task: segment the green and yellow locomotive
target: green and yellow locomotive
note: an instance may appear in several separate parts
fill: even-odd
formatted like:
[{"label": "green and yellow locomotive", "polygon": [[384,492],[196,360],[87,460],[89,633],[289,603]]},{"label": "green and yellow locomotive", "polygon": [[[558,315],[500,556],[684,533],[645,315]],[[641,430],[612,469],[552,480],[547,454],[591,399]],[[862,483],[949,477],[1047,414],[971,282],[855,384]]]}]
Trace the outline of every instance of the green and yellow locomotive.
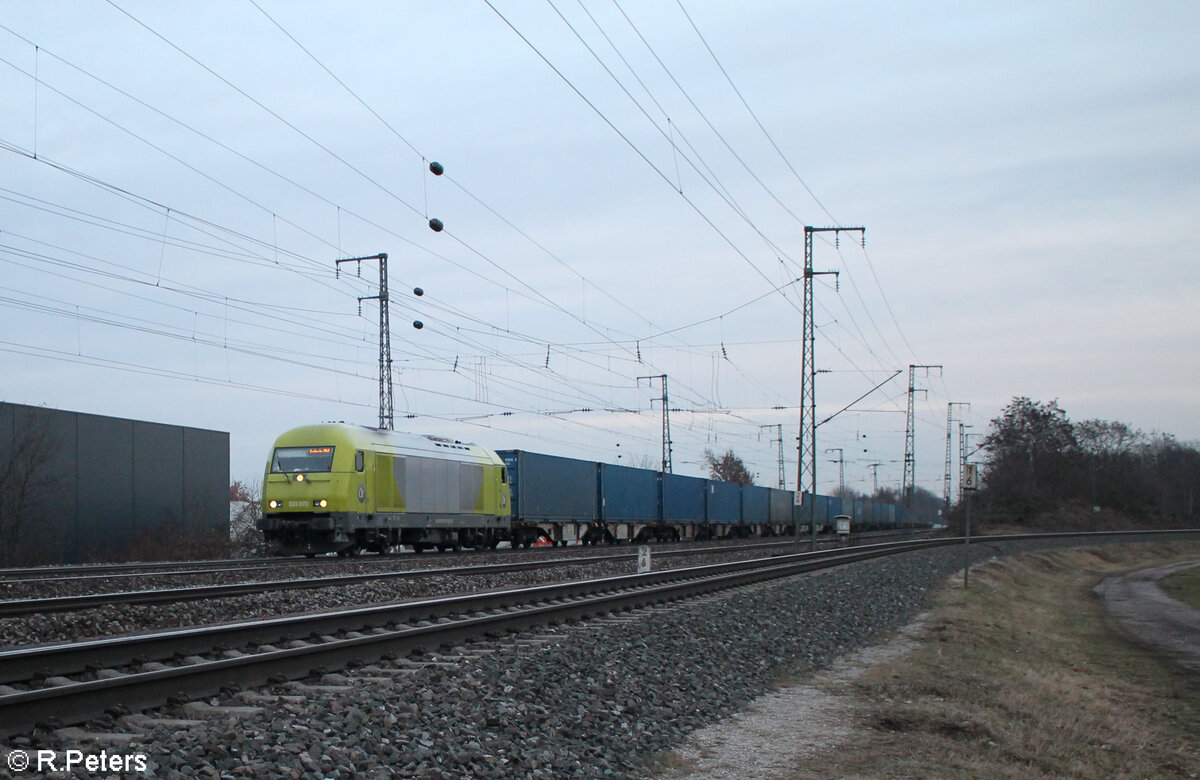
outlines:
[{"label": "green and yellow locomotive", "polygon": [[362,550],[384,552],[401,543],[420,549],[494,546],[511,528],[507,469],[497,453],[480,446],[438,438],[344,424],[321,424],[296,428],[278,436],[266,469],[263,486],[262,515],[257,526],[281,554],[315,554],[333,552],[346,556]]}]

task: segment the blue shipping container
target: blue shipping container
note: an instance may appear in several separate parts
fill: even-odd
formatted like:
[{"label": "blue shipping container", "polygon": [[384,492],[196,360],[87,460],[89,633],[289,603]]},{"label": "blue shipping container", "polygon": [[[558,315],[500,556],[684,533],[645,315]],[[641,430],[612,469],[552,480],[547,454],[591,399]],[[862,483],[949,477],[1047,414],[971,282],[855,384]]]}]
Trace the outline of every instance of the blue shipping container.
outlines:
[{"label": "blue shipping container", "polygon": [[716,524],[737,524],[741,518],[741,493],[740,486],[732,483],[707,480],[707,518],[709,523]]},{"label": "blue shipping container", "polygon": [[683,524],[696,524],[704,522],[706,502],[705,492],[706,480],[699,478],[666,473],[662,475],[662,517],[665,522]]},{"label": "blue shipping container", "polygon": [[653,471],[601,463],[599,469],[600,515],[605,523],[647,523],[658,520],[658,473]]},{"label": "blue shipping container", "polygon": [[589,523],[598,519],[596,495],[597,463],[518,450],[497,451],[507,467],[512,499],[513,518],[530,522]]},{"label": "blue shipping container", "polygon": [[742,488],[742,522],[749,524],[765,524],[769,522],[769,489],[763,486],[745,485]]},{"label": "blue shipping container", "polygon": [[[811,519],[819,531],[825,524],[832,524],[833,516],[830,512],[830,498],[819,494],[814,499],[811,493],[805,492],[803,496],[803,504],[795,506],[794,510],[800,526],[808,526]],[[840,510],[841,505],[839,500],[838,506]]]}]

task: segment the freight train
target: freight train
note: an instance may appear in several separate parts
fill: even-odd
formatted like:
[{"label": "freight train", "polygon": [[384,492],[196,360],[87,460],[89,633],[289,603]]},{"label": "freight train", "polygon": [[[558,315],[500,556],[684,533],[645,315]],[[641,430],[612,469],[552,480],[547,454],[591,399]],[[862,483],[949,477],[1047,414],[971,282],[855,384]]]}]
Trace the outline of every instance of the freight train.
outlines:
[{"label": "freight train", "polygon": [[819,532],[831,529],[836,515],[849,515],[857,531],[908,527],[905,508],[883,503],[816,495],[814,507],[796,505],[793,492],[516,450],[494,450],[453,440],[337,423],[299,427],[278,436],[266,467],[259,529],[280,554],[355,554],[363,550],[385,553],[402,544],[415,550],[495,547],[502,542],[525,547],[536,543],[571,544],[693,540],[808,533],[810,511],[814,510]]}]

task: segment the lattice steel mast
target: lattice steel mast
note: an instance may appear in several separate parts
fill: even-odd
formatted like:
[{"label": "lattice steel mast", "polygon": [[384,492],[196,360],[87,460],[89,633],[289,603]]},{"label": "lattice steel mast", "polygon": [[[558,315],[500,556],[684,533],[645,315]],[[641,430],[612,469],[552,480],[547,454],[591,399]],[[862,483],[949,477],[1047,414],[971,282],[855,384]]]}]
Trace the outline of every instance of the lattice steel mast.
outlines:
[{"label": "lattice steel mast", "polygon": [[[918,390],[915,386],[915,374],[918,369],[924,370],[927,378],[931,369],[942,369],[942,365],[916,365],[910,364],[907,403],[907,411],[904,468],[902,483],[902,490],[905,508],[910,506],[915,484],[915,431],[914,396]],[[924,388],[918,392],[928,392]]]},{"label": "lattice steel mast", "polygon": [[[815,548],[817,530],[816,526],[815,501],[817,484],[816,467],[816,424],[815,379],[816,371],[814,358],[815,346],[815,332],[813,312],[813,279],[815,275],[837,274],[837,271],[813,271],[813,234],[820,232],[833,232],[837,243],[840,232],[849,231],[865,235],[865,227],[819,227],[805,226],[805,251],[802,356],[801,391],[801,414],[798,452],[799,456],[796,501],[801,503],[806,492],[809,496],[809,519],[812,542]],[[809,477],[805,485],[806,464]]]},{"label": "lattice steel mast", "polygon": [[768,424],[759,426],[760,430],[767,429],[774,429],[776,433],[776,438],[772,439],[772,443],[778,444],[778,489],[782,490],[786,489],[785,482],[785,468],[782,429],[782,424]]},{"label": "lattice steel mast", "polygon": [[361,261],[378,260],[380,273],[379,290],[378,294],[373,296],[362,296],[358,298],[361,314],[361,303],[365,300],[378,300],[380,309],[379,324],[379,428],[390,430],[394,429],[393,388],[391,365],[389,301],[388,292],[387,252],[371,256],[335,260],[335,268],[340,269],[341,263],[354,262],[359,263],[359,276],[361,276]]},{"label": "lattice steel mast", "polygon": [[948,402],[947,407],[947,425],[944,478],[944,504],[943,515],[948,517],[952,499],[952,453],[953,407],[957,406],[970,408],[970,404],[966,402]]},{"label": "lattice steel mast", "polygon": [[668,379],[666,373],[658,375],[637,377],[639,381],[644,379],[651,382],[656,379],[660,380],[662,385],[661,403],[662,409],[662,473],[672,473],[672,443],[670,431],[668,387]]},{"label": "lattice steel mast", "polygon": [[824,450],[825,453],[836,452],[838,456],[836,460],[829,461],[838,465],[839,481],[839,496],[844,496],[845,492],[844,469],[844,448],[828,448]]}]

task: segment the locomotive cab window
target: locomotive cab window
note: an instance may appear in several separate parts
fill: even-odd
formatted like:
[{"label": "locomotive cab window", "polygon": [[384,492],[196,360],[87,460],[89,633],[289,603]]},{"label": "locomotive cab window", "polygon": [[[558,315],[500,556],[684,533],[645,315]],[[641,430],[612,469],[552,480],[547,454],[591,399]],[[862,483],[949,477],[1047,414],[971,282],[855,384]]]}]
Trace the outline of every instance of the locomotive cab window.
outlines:
[{"label": "locomotive cab window", "polygon": [[502,484],[506,484],[508,480],[507,479],[507,467],[501,467],[500,474],[500,481]]},{"label": "locomotive cab window", "polygon": [[356,451],[355,460],[355,472],[364,472],[364,451]]},{"label": "locomotive cab window", "polygon": [[277,447],[271,460],[271,473],[294,473],[331,472],[334,454],[334,446],[321,446],[319,447]]}]

